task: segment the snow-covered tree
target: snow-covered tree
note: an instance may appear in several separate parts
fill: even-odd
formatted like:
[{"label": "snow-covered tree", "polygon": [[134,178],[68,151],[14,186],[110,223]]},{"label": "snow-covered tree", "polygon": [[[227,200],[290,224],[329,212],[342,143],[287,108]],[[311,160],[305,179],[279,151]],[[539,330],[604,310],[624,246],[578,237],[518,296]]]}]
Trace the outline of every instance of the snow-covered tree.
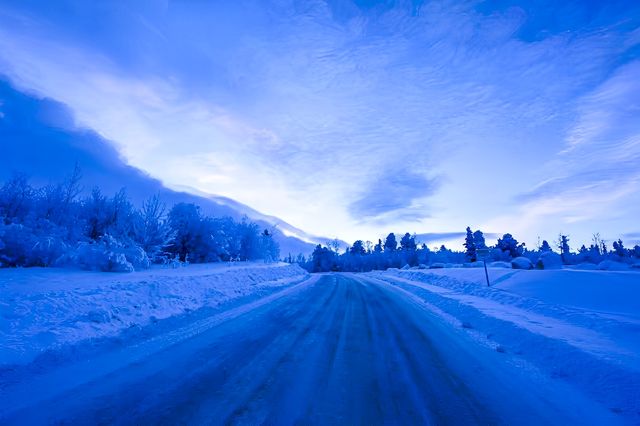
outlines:
[{"label": "snow-covered tree", "polygon": [[496,247],[505,257],[507,259],[518,257],[522,255],[524,247],[524,243],[520,244],[518,242],[511,234],[508,233],[503,235],[503,237],[498,239]]},{"label": "snow-covered tree", "polygon": [[400,245],[401,249],[405,251],[414,251],[418,248],[415,241],[415,237],[408,233],[405,233],[403,237],[401,238]]},{"label": "snow-covered tree", "polygon": [[266,229],[261,233],[260,239],[261,251],[261,256],[265,262],[273,262],[278,260],[280,255],[280,249],[278,244],[273,238],[273,232]]},{"label": "snow-covered tree", "polygon": [[476,247],[473,234],[470,227],[466,227],[466,235],[464,244],[466,257],[469,261],[474,262],[477,260]]},{"label": "snow-covered tree", "polygon": [[5,223],[22,223],[32,208],[35,192],[33,187],[28,183],[28,179],[26,175],[22,173],[15,173],[0,189],[0,217],[4,218]]},{"label": "snow-covered tree", "polygon": [[558,238],[557,245],[558,248],[563,262],[565,264],[569,263],[570,251],[569,241],[569,237],[566,235],[560,234]]},{"label": "snow-covered tree", "polygon": [[385,251],[395,251],[397,248],[397,241],[394,233],[389,233],[385,240],[384,247]]},{"label": "snow-covered tree", "polygon": [[169,245],[173,235],[167,218],[165,214],[166,206],[161,201],[158,195],[155,195],[145,201],[137,215],[135,223],[135,240],[146,252],[152,259],[160,255]]},{"label": "snow-covered tree", "polygon": [[621,239],[618,239],[618,241],[614,241],[613,244],[614,253],[620,258],[622,259],[622,258],[626,257],[626,250]]},{"label": "snow-covered tree", "polygon": [[483,249],[487,248],[484,236],[482,231],[478,230],[476,230],[473,234],[473,242],[475,246],[476,249]]},{"label": "snow-covered tree", "polygon": [[366,254],[366,252],[363,241],[361,240],[356,240],[349,250],[349,253],[353,255],[362,255]]}]

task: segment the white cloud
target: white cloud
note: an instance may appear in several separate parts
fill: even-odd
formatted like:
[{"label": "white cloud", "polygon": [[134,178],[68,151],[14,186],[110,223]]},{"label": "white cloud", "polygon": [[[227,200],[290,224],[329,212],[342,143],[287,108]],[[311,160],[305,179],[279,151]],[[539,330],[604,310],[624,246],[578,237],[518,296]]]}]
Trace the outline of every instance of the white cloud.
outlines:
[{"label": "white cloud", "polygon": [[[514,36],[526,17],[514,9],[482,16],[466,5],[425,4],[416,16],[399,7],[376,12],[375,18],[355,8],[339,17],[321,1],[301,11],[281,3],[271,8],[260,2],[249,2],[243,6],[169,4],[154,10],[155,14],[117,23],[118,37],[110,33],[107,38],[127,41],[116,48],[59,23],[18,13],[0,14],[0,62],[0,70],[20,87],[65,102],[80,122],[115,142],[128,161],[173,186],[183,185],[233,198],[316,234],[328,233],[349,239],[372,237],[403,227],[419,232],[459,230],[471,222],[485,221],[499,231],[506,223],[489,219],[503,214],[504,208],[519,209],[506,201],[526,187],[534,187],[538,175],[550,180],[538,186],[540,192],[570,176],[584,175],[580,165],[605,158],[610,163],[624,159],[624,152],[637,150],[637,140],[630,131],[616,139],[617,148],[611,151],[599,137],[611,134],[611,122],[624,123],[618,112],[629,105],[633,71],[622,71],[580,100],[577,122],[573,123],[575,97],[599,82],[605,68],[619,52],[632,46],[635,33],[617,40],[616,36],[558,34],[529,44]],[[399,211],[362,221],[351,216],[349,206],[373,190],[376,183],[408,170],[423,176],[443,176],[440,190],[411,195],[411,215]],[[553,215],[575,222],[588,218],[580,211],[588,200],[617,202],[598,194],[610,195],[606,185],[589,190],[581,185],[567,209],[555,210],[551,198],[527,205],[527,229],[544,227],[543,218]],[[559,130],[572,127],[564,141]],[[361,206],[381,205],[366,199]],[[549,169],[538,166],[548,161]]]}]

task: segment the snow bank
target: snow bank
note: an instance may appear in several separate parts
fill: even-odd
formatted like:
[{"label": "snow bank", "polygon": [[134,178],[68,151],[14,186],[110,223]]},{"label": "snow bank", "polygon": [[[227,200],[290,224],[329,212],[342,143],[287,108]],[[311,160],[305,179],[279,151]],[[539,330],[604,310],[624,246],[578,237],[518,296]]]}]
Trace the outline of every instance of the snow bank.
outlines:
[{"label": "snow bank", "polygon": [[524,257],[519,257],[515,258],[511,261],[512,269],[522,269],[526,270],[533,269],[533,264],[528,258]]},{"label": "snow bank", "polygon": [[563,265],[561,256],[558,254],[550,251],[542,253],[536,263],[536,269],[561,269]]},{"label": "snow bank", "polygon": [[27,363],[43,351],[59,348],[89,339],[115,336],[125,329],[147,325],[153,322],[205,307],[215,307],[237,298],[265,294],[307,278],[308,273],[296,265],[253,263],[231,266],[219,263],[194,265],[176,269],[157,268],[128,274],[116,274],[45,268],[13,269],[0,270],[0,364]]},{"label": "snow bank", "polygon": [[637,397],[640,392],[640,303],[640,274],[636,272],[624,272],[569,270],[509,270],[494,268],[488,270],[493,287],[486,287],[483,271],[462,268],[446,270],[372,272],[370,276],[380,279],[418,296],[438,311],[455,318],[471,335],[484,337],[503,352],[527,361],[554,379],[564,380],[578,386],[614,411],[640,422],[640,401]]}]

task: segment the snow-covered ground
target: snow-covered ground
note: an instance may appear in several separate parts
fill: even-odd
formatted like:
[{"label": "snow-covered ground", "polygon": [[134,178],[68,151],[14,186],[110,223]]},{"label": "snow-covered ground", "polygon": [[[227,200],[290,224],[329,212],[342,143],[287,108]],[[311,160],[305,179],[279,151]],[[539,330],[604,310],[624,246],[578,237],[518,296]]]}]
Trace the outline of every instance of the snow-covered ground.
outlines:
[{"label": "snow-covered ground", "polygon": [[487,288],[483,268],[454,268],[434,270],[392,270],[366,274],[417,296],[456,326],[464,328],[481,343],[494,346],[498,351],[508,353],[525,361],[550,377],[560,378],[583,389],[614,412],[619,412],[640,422],[640,272],[583,271],[577,270],[513,270],[498,268],[489,268],[492,286]]},{"label": "snow-covered ground", "polygon": [[29,363],[40,354],[66,350],[81,343],[118,336],[125,330],[137,329],[170,317],[175,317],[203,308],[214,308],[236,301],[246,301],[254,297],[259,297],[308,278],[308,274],[296,265],[280,264],[268,264],[257,262],[230,265],[226,263],[193,265],[176,269],[154,268],[134,273],[122,274],[46,268],[0,269],[0,366]]}]

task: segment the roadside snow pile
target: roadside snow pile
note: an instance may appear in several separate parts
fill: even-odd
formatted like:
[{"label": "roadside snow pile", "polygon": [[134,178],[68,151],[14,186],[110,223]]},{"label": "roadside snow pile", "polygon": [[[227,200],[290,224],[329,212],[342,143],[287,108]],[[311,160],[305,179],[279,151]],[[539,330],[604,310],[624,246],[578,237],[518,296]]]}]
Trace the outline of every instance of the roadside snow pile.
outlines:
[{"label": "roadside snow pile", "polygon": [[630,269],[629,265],[625,263],[617,262],[609,260],[606,260],[601,262],[597,265],[597,269],[601,270],[610,271],[625,271]]},{"label": "roadside snow pile", "polygon": [[296,265],[253,263],[232,266],[218,263],[193,265],[185,268],[171,269],[158,268],[121,275],[73,270],[38,268],[0,270],[0,365],[28,363],[43,351],[53,350],[89,339],[117,336],[120,332],[131,327],[141,327],[160,320],[205,307],[214,307],[238,298],[263,295],[308,278],[308,273]]},{"label": "roadside snow pile", "polygon": [[549,251],[541,254],[539,258],[536,263],[536,268],[545,270],[550,269],[561,269],[563,265],[561,256],[559,254]]},{"label": "roadside snow pile", "polygon": [[522,269],[526,270],[533,269],[533,265],[531,261],[528,258],[524,257],[516,257],[518,258],[514,258],[511,262],[512,269]]},{"label": "roadside snow pile", "polygon": [[489,270],[492,286],[487,288],[483,272],[468,268],[447,270],[371,272],[369,276],[382,280],[417,296],[433,307],[434,312],[450,317],[462,327],[469,330],[470,336],[514,357],[529,362],[552,378],[573,383],[615,411],[640,423],[640,347],[640,273],[578,270],[509,270],[494,268]]}]

